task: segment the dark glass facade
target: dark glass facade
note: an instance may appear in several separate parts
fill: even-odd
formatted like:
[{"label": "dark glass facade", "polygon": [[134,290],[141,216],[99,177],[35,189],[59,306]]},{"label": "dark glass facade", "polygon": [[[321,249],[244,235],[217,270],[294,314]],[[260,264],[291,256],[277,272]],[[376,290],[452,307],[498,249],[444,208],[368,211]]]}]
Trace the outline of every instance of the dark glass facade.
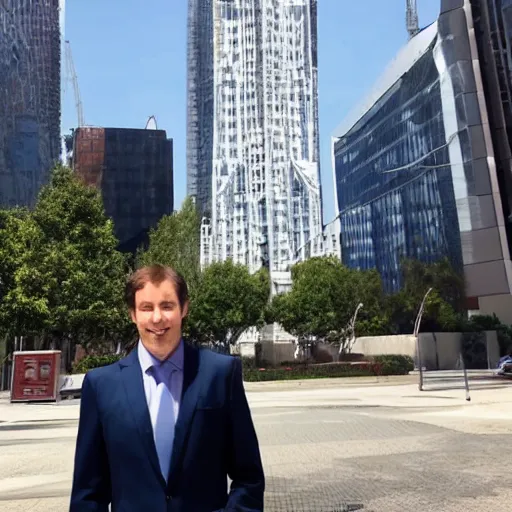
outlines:
[{"label": "dark glass facade", "polygon": [[512,323],[512,264],[510,254],[512,234],[512,100],[512,0],[440,0],[440,15],[435,23],[421,31],[408,42],[384,72],[366,103],[344,122],[333,137],[333,154],[335,162],[337,205],[341,226],[342,260],[351,267],[379,269],[388,291],[398,290],[401,284],[400,261],[403,256],[427,262],[447,256],[464,274],[468,309],[481,314],[497,314],[504,323]]},{"label": "dark glass facade", "polygon": [[342,137],[336,141],[334,147],[337,195],[341,227],[342,260],[347,266],[364,269],[377,267],[388,290],[397,290],[401,285],[400,259],[404,257],[431,262],[446,254],[460,267],[460,237],[445,134],[439,76],[432,52],[435,42],[400,80]]},{"label": "dark glass facade", "polygon": [[212,0],[188,0],[187,74],[187,195],[194,197],[201,214],[211,216],[212,172],[214,133],[214,90],[213,7]]},{"label": "dark glass facade", "polygon": [[112,128],[80,128],[74,132],[74,170],[88,183],[100,189],[107,215],[113,219],[116,233],[120,243],[120,249],[126,252],[135,252],[138,246],[147,242],[148,229],[155,227],[162,216],[173,213],[173,169],[172,140],[167,139],[165,130],[124,129]]},{"label": "dark glass facade", "polygon": [[50,170],[60,154],[60,45],[59,0],[6,0],[0,3],[0,207],[33,206],[40,188],[48,179]]}]

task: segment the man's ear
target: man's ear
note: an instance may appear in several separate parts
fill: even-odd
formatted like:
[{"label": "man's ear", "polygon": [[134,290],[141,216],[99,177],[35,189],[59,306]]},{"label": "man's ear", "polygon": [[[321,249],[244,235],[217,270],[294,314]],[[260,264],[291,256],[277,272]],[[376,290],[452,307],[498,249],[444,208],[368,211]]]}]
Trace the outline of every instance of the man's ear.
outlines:
[{"label": "man's ear", "polygon": [[130,317],[133,323],[136,323],[136,317],[135,310],[130,308],[129,313],[130,313]]},{"label": "man's ear", "polygon": [[183,319],[188,315],[189,305],[189,301],[187,300],[184,304],[182,308],[182,319]]}]

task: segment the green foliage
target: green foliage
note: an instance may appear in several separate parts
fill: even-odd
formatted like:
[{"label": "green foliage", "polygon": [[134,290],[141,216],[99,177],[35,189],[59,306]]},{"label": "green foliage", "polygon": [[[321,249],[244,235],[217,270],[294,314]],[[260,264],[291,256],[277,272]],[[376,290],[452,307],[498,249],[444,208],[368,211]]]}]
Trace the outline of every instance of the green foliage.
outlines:
[{"label": "green foliage", "polygon": [[184,277],[193,295],[198,284],[200,273],[200,219],[198,211],[192,199],[188,196],[183,203],[180,211],[174,213],[161,219],[156,229],[152,230],[149,235],[149,246],[146,252],[139,250],[137,257],[137,267],[158,263],[164,265],[172,267]]},{"label": "green foliage", "polygon": [[257,368],[256,359],[255,357],[246,356],[242,356],[244,357],[241,357],[242,367],[244,370],[249,369],[253,369]]},{"label": "green foliage", "polygon": [[[420,305],[427,290],[433,288],[426,301],[421,330],[426,331],[455,331],[459,329],[463,313],[464,287],[463,279],[445,259],[431,265],[412,260],[403,260],[404,287],[400,292],[389,295],[384,294],[380,276],[376,270],[362,271],[346,268],[335,257],[322,258],[314,258],[298,264],[292,268],[292,278],[293,284],[291,292],[275,297],[269,309],[269,320],[276,321],[303,343],[314,343],[320,341],[342,345],[343,352],[350,351],[350,341],[354,336],[371,336],[412,333]],[[349,327],[349,323],[359,302],[363,304],[358,314],[354,334]]]},{"label": "green foliage", "polygon": [[464,311],[465,288],[464,279],[461,273],[456,270],[446,257],[436,262],[430,264],[426,264],[419,261],[410,259],[402,261],[402,270],[404,281],[404,291],[410,295],[419,298],[423,296],[429,288],[433,288],[455,311],[460,312]]},{"label": "green foliage", "polygon": [[501,323],[498,317],[494,314],[492,315],[474,315],[463,324],[462,330],[467,333],[477,333],[483,331],[496,331],[500,350],[500,355],[503,356],[512,352],[512,327]]},{"label": "green foliage", "polygon": [[122,355],[111,354],[106,355],[88,355],[81,359],[77,364],[73,366],[72,373],[75,374],[85,374],[90,370],[96,368],[106,366],[115,363],[121,359]]},{"label": "green foliage", "polygon": [[379,312],[383,295],[381,279],[376,271],[363,272],[346,268],[336,257],[316,257],[295,265],[292,269],[292,290],[288,293],[274,297],[270,310],[271,318],[279,323],[289,332],[302,340],[338,340],[342,342],[345,338],[345,330],[359,303],[364,303],[360,315],[363,320],[371,322]]},{"label": "green foliage", "polygon": [[244,371],[244,380],[250,382],[284,380],[309,379],[344,377],[349,377],[372,376],[380,375],[380,368],[378,364],[366,362],[353,364],[347,363],[332,363],[316,365],[294,365],[286,367],[263,369],[254,369],[246,368]]},{"label": "green foliage", "polygon": [[382,336],[391,334],[390,330],[391,331],[389,318],[386,314],[386,311],[383,310],[381,315],[376,315],[371,318],[362,320],[358,318],[356,326],[356,332],[357,336],[361,337],[370,336]]},{"label": "green foliage", "polygon": [[197,289],[191,299],[190,314],[187,320],[187,330],[190,338],[197,342],[208,343],[218,346],[226,347],[236,342],[244,331],[251,327],[263,325],[264,313],[268,301],[270,286],[268,273],[264,268],[254,274],[250,274],[247,267],[228,261],[210,264],[202,274]]},{"label": "green foliage", "polygon": [[427,300],[420,330],[428,332],[445,331],[457,331],[464,314],[465,285],[463,276],[451,264],[446,257],[431,264],[426,264],[416,260],[402,260],[402,269],[404,284],[401,298],[408,312],[408,317],[413,318],[412,326],[423,297],[429,288],[433,289]]},{"label": "green foliage", "polygon": [[43,188],[33,212],[16,211],[7,216],[3,235],[9,247],[14,247],[16,262],[7,262],[4,266],[12,271],[0,308],[0,322],[10,334],[41,335],[58,343],[66,337],[76,342],[111,338],[128,323],[128,318],[122,306],[122,295],[126,271],[124,255],[116,251],[117,241],[114,235],[112,221],[105,216],[101,198],[98,191],[81,183],[69,168],[57,167],[53,172],[50,184]]},{"label": "green foliage", "polygon": [[372,361],[380,365],[380,375],[405,375],[414,370],[414,362],[411,357],[403,355],[381,355],[377,356],[373,356]]},{"label": "green foliage", "polygon": [[[432,292],[428,295],[425,305],[420,331],[429,332],[453,332],[459,330],[464,317],[464,279],[450,264],[448,260],[444,259],[432,264],[426,264],[416,260],[402,260],[403,286],[401,291],[383,297],[380,318],[381,322],[367,327],[363,324],[357,329],[369,332],[365,335],[382,334],[408,334],[413,332],[416,318],[421,303],[428,289],[432,287]],[[388,332],[382,333],[385,328]]]},{"label": "green foliage", "polygon": [[406,375],[414,369],[414,363],[411,357],[399,355],[383,355],[373,357],[369,360],[353,363],[343,362],[339,363],[311,364],[300,362],[281,363],[279,367],[271,367],[259,368],[253,364],[254,358],[243,358],[244,380],[249,381],[262,381],[308,379],[340,377],[375,376]]},{"label": "green foliage", "polygon": [[505,325],[501,325],[497,330],[498,341],[500,349],[500,355],[502,356],[512,354],[512,326]]},{"label": "green foliage", "polygon": [[19,266],[19,261],[27,248],[22,242],[29,239],[29,235],[26,231],[29,227],[28,222],[29,214],[28,210],[22,209],[13,209],[11,210],[0,210],[0,304],[4,298],[15,285],[14,276],[16,271]]},{"label": "green foliage", "polygon": [[467,322],[467,326],[466,330],[473,332],[490,331],[499,329],[503,326],[496,314],[491,315],[473,315]]}]

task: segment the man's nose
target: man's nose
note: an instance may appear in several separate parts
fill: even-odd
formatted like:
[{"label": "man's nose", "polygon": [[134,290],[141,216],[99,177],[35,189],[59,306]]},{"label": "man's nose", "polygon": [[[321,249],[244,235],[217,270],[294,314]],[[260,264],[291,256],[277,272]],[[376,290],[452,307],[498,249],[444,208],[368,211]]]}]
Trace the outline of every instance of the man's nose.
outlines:
[{"label": "man's nose", "polygon": [[161,320],[162,316],[160,311],[157,307],[153,312],[153,323],[157,323]]}]

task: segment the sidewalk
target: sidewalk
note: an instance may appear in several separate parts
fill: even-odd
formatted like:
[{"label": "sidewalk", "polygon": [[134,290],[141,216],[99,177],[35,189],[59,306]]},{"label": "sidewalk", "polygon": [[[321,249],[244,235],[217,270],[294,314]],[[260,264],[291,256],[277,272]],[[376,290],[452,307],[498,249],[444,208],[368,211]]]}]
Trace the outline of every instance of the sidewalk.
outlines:
[{"label": "sidewalk", "polygon": [[[253,389],[247,389],[249,401],[252,407],[270,407],[274,406],[287,407],[342,406],[404,408],[434,408],[454,407],[496,404],[507,409],[506,404],[512,406],[512,386],[510,382],[494,383],[489,387],[481,386],[470,387],[470,395],[471,401],[467,402],[464,388],[452,389],[440,389],[433,391],[419,391],[417,384],[401,384],[354,386],[328,386],[321,388],[303,383],[297,383],[297,387],[278,390],[272,388],[265,390],[262,382],[257,392]],[[512,407],[509,407],[511,419],[512,417]]]},{"label": "sidewalk", "polygon": [[77,400],[63,400],[59,402],[41,403],[10,403],[9,398],[9,392],[0,392],[0,426],[6,423],[17,422],[39,422],[76,420],[79,415],[79,410],[80,402]]},{"label": "sidewalk", "polygon": [[[405,411],[438,414],[456,411],[459,416],[492,418],[512,421],[512,381],[502,380],[470,383],[471,401],[467,402],[463,383],[455,390],[450,383],[450,388],[431,391],[418,391],[417,376],[408,376],[400,377],[380,377],[377,382],[374,378],[326,379],[295,381],[245,383],[249,403],[252,409],[280,407],[348,407],[392,409]],[[0,393],[0,425],[4,422],[32,422],[78,420],[80,400],[63,400],[57,403],[38,404],[10,403],[8,393]]]}]

